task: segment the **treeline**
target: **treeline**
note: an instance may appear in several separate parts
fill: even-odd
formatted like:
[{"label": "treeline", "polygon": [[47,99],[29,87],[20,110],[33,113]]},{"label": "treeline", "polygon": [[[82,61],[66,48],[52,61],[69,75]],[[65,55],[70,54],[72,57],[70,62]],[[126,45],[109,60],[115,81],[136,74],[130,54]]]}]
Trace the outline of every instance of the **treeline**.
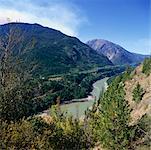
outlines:
[{"label": "treeline", "polygon": [[149,122],[151,118],[147,115],[142,118],[142,119],[138,121],[138,123],[132,126],[130,124],[131,119],[130,116],[131,109],[130,108],[127,101],[124,98],[125,94],[124,87],[124,81],[125,81],[131,77],[131,73],[125,72],[124,74],[119,76],[114,79],[110,85],[107,90],[101,97],[99,101],[93,107],[92,111],[88,112],[89,123],[94,132],[93,133],[95,137],[96,137],[100,144],[100,146],[106,149],[119,150],[125,150],[130,149],[134,150],[138,148],[139,147],[144,147],[148,149],[150,145],[150,135],[149,137],[150,127]]}]

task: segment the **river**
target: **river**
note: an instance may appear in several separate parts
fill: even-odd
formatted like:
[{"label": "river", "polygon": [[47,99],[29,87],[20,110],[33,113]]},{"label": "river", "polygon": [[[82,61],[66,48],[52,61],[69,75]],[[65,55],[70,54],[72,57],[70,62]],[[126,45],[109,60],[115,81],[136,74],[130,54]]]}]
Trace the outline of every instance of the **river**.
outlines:
[{"label": "river", "polygon": [[[107,77],[96,81],[92,86],[93,86],[93,89],[89,96],[87,98],[77,99],[76,100],[80,102],[76,102],[65,104],[60,105],[61,111],[63,111],[67,113],[67,115],[71,115],[76,118],[78,117],[79,118],[83,116],[84,116],[86,110],[92,107],[93,104],[95,100],[98,100],[101,92],[103,91],[101,90],[106,90],[107,86],[107,81],[109,78]],[[50,115],[49,113],[49,109],[44,111],[39,115],[41,116],[46,115]],[[74,100],[75,102],[75,98]]]},{"label": "river", "polygon": [[108,78],[109,77],[104,78],[95,82],[93,85],[93,89],[91,93],[89,94],[92,95],[87,98],[84,98],[89,100],[82,102],[80,102],[81,98],[80,100],[79,98],[79,102],[70,103],[68,104],[64,104],[60,106],[62,111],[64,111],[68,113],[66,114],[73,115],[73,117],[78,117],[78,118],[82,116],[84,116],[85,111],[92,106],[96,98],[96,100],[98,100],[101,92],[103,92],[101,91],[107,88],[107,82],[105,82],[109,79]]}]

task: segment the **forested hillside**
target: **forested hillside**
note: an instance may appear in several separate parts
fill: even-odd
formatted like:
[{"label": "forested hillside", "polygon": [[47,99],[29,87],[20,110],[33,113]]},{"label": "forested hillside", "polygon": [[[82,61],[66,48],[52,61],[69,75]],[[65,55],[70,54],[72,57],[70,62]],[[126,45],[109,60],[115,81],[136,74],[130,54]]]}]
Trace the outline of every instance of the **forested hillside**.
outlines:
[{"label": "forested hillside", "polygon": [[[150,146],[151,138],[150,131],[151,127],[150,123],[151,119],[151,74],[143,74],[143,68],[149,68],[150,64],[150,59],[146,59],[143,64],[139,66],[133,71],[128,70],[123,74],[115,78],[110,85],[107,90],[96,105],[94,105],[93,111],[89,113],[90,117],[90,123],[93,129],[95,127],[94,133],[98,139],[99,143],[99,148],[114,149],[141,149],[148,150]],[[151,70],[147,70],[148,73]]]},{"label": "forested hillside", "polygon": [[0,31],[1,47],[5,47],[9,48],[11,52],[14,57],[12,63],[16,60],[18,61],[18,65],[21,65],[23,69],[29,72],[33,75],[38,77],[51,75],[54,74],[59,74],[71,72],[77,72],[83,70],[88,70],[97,67],[108,65],[112,65],[108,58],[103,55],[99,55],[96,51],[90,48],[90,47],[83,43],[77,38],[68,36],[56,30],[50,28],[44,27],[38,24],[16,23],[8,23],[10,24],[0,25]]},{"label": "forested hillside", "polygon": [[[109,86],[106,92],[101,96],[99,101],[94,104],[92,110],[88,110],[84,119],[83,120],[75,119],[71,117],[60,111],[59,104],[50,108],[51,116],[46,116],[41,118],[37,116],[25,119],[21,119],[17,121],[9,122],[6,117],[5,120],[1,118],[1,126],[0,131],[1,141],[1,148],[4,149],[8,148],[13,149],[59,149],[68,150],[73,149],[77,150],[86,149],[106,149],[119,150],[123,149],[137,150],[142,149],[148,150],[150,145],[150,111],[148,111],[150,108],[150,103],[148,103],[147,111],[140,117],[138,117],[136,122],[132,124],[133,111],[140,109],[135,106],[141,104],[142,101],[147,101],[143,99],[146,94],[150,94],[150,89],[151,85],[149,81],[146,90],[145,88],[139,80],[137,85],[132,91],[133,98],[132,99],[135,103],[135,105],[131,105],[130,101],[127,98],[127,93],[129,89],[126,89],[126,85],[134,80],[139,78],[139,73],[141,72],[144,77],[143,80],[144,81],[149,78],[151,74],[145,74],[142,72],[142,68],[132,71],[129,69],[121,75],[115,78]],[[151,63],[147,63],[145,67],[149,67]],[[2,91],[0,95],[3,95]],[[143,94],[142,91],[142,87],[143,89]],[[144,66],[145,62],[142,67]],[[2,103],[2,96],[1,101]]]}]

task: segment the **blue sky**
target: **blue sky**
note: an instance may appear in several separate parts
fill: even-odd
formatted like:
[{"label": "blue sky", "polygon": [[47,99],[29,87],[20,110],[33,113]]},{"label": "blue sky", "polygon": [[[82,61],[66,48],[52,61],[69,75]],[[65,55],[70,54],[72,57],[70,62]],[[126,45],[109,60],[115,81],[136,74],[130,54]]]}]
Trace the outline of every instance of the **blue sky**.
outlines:
[{"label": "blue sky", "polygon": [[85,42],[88,40],[99,38],[108,40],[116,43],[122,46],[128,50],[133,52],[147,54],[151,54],[151,4],[150,0],[34,0],[0,0],[0,24],[7,23],[8,20],[13,21],[17,21],[33,23],[38,23],[52,28],[57,29],[68,35],[74,36],[78,37],[81,41]]}]

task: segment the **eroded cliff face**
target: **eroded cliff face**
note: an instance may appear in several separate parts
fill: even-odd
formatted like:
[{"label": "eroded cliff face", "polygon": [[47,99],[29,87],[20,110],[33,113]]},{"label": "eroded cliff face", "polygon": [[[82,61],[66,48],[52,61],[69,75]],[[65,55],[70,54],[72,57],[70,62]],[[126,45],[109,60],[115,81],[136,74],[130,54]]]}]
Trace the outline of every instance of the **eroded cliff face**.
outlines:
[{"label": "eroded cliff face", "polygon": [[[129,103],[131,110],[132,108],[131,115],[131,123],[129,124],[133,125],[136,124],[138,120],[139,120],[146,114],[151,116],[151,74],[148,76],[143,73],[142,72],[142,65],[140,65],[133,71],[131,75],[132,75],[132,79],[125,82],[125,91],[126,93],[125,98]],[[133,101],[133,91],[135,87],[136,87],[139,82],[140,85],[142,89],[143,87],[143,93],[144,93],[140,102],[137,102]]]}]

